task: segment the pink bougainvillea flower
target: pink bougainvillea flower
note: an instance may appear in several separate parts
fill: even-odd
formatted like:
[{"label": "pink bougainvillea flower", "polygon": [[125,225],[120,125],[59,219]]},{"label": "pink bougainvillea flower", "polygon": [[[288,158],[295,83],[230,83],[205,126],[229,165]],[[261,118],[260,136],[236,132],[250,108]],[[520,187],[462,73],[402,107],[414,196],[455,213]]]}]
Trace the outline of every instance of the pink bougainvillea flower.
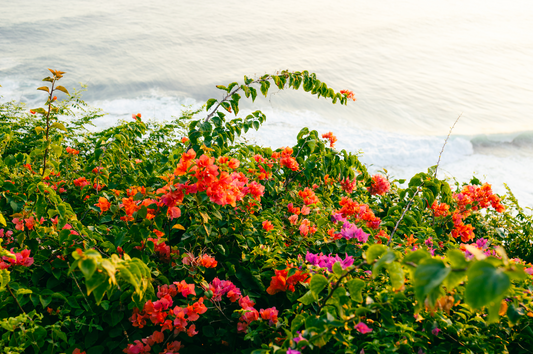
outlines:
[{"label": "pink bougainvillea flower", "polygon": [[366,334],[372,332],[372,329],[365,324],[366,323],[360,322],[355,326],[355,328],[356,330],[363,334]]}]

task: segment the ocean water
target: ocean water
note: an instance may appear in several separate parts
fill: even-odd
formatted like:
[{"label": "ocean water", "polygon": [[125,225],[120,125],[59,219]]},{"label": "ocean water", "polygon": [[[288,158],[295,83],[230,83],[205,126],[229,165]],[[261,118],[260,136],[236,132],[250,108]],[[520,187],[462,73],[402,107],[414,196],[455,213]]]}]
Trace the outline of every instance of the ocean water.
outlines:
[{"label": "ocean water", "polygon": [[407,178],[436,164],[445,138],[457,117],[461,116],[443,153],[439,175],[467,182],[472,176],[491,183],[497,192],[506,192],[503,183],[508,184],[524,206],[533,206],[533,82],[533,2],[523,0],[444,0],[440,1],[410,0],[343,1],[331,2],[313,0],[301,1],[181,1],[95,0],[88,2],[19,0],[14,2],[2,1],[0,15],[0,92],[3,100],[19,100],[35,104],[44,98],[36,89],[49,67],[67,72],[62,84],[70,89],[83,83],[89,86],[84,99],[109,114],[97,122],[100,127],[105,127],[141,111],[143,117],[164,120],[180,114],[184,106],[200,107],[208,98],[222,96],[214,86],[285,69],[313,71],[332,88],[353,90],[358,100],[346,106],[333,105],[324,99],[317,99],[303,92],[273,90],[269,96],[244,105],[243,113],[260,108],[267,114],[267,123],[260,131],[248,136],[259,143],[276,147],[294,144],[296,134],[304,125],[322,132],[332,131],[339,138],[338,147],[363,152],[361,159],[374,171],[385,169],[395,178]]}]

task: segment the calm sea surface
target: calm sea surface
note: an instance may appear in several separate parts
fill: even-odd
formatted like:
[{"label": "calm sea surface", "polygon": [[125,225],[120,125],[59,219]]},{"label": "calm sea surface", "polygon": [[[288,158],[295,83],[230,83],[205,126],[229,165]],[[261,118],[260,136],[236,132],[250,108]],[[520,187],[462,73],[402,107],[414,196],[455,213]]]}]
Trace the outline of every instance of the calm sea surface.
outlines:
[{"label": "calm sea surface", "polygon": [[374,170],[385,168],[395,177],[406,178],[435,164],[445,136],[456,118],[462,114],[443,156],[442,173],[466,182],[472,175],[492,183],[497,191],[504,192],[504,181],[511,187],[524,205],[533,206],[533,57],[533,1],[475,0],[327,1],[150,1],[126,0],[76,2],[71,1],[1,0],[0,5],[0,92],[4,100],[19,100],[33,103],[42,98],[36,88],[48,67],[68,72],[63,82],[67,88],[78,87],[80,82],[88,85],[85,99],[110,114],[97,123],[104,128],[136,112],[161,120],[180,113],[183,104],[199,106],[208,98],[221,96],[213,86],[243,79],[243,75],[253,76],[285,69],[311,71],[333,88],[353,90],[358,100],[345,107],[314,98],[302,92],[276,92],[246,108],[261,109],[267,114],[267,125],[251,138],[263,144],[277,146],[293,144],[296,132],[306,125],[322,132],[333,131],[339,138],[339,147],[364,152],[362,159]]}]

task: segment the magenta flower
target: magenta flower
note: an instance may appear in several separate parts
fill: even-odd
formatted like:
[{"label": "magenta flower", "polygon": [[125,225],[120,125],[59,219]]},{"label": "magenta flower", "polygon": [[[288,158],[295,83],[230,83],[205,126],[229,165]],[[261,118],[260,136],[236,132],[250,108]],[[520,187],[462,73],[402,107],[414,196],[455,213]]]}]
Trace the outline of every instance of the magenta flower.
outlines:
[{"label": "magenta flower", "polygon": [[359,322],[355,327],[356,330],[363,334],[367,334],[366,333],[372,332],[372,329],[368,327],[365,323],[361,322]]},{"label": "magenta flower", "polygon": [[287,349],[286,353],[289,354],[301,354],[301,352],[297,350],[294,350],[290,348],[288,349]]},{"label": "magenta flower", "polygon": [[433,329],[432,332],[433,335],[437,336],[441,330],[437,327]]}]

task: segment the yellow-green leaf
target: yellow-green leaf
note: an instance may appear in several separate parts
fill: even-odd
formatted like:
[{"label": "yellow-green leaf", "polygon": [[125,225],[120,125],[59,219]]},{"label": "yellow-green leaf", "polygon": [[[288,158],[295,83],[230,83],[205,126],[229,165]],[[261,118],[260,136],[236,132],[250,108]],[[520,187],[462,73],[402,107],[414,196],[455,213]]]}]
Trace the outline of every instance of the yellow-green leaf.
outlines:
[{"label": "yellow-green leaf", "polygon": [[56,128],[64,131],[67,131],[66,127],[61,123],[57,122],[54,122],[51,126],[52,128]]},{"label": "yellow-green leaf", "polygon": [[55,89],[63,92],[67,94],[68,96],[69,94],[69,93],[67,89],[62,86],[57,86]]}]

